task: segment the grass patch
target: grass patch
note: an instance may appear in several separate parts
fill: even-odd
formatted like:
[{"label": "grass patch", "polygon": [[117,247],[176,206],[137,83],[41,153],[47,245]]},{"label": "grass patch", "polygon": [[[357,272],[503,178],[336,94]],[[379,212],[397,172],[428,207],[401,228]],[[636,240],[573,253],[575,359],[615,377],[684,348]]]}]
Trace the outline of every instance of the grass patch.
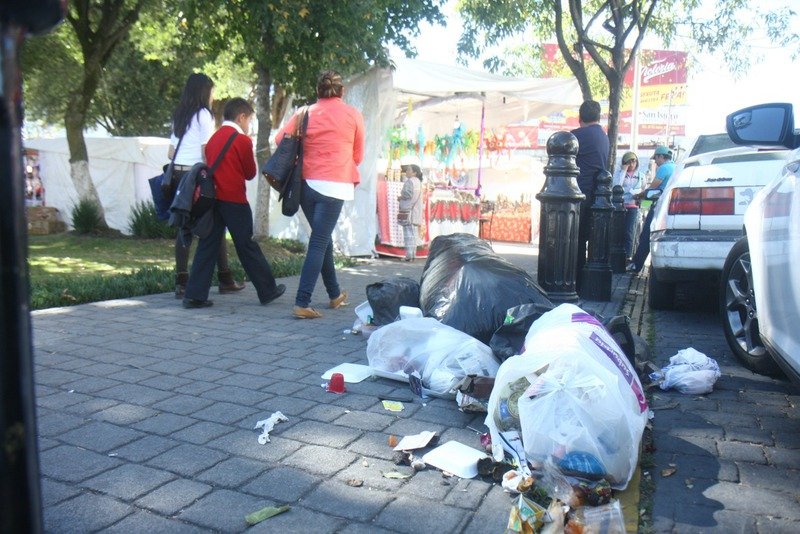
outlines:
[{"label": "grass patch", "polygon": [[[29,236],[29,266],[32,310],[139,296],[170,291],[174,289],[174,239],[141,239],[130,237],[95,236],[66,233],[46,236]],[[275,276],[279,278],[300,274],[306,247],[297,241],[266,238],[257,240],[270,263]],[[238,280],[244,279],[244,271],[235,253],[235,248],[229,239],[228,248],[231,269]],[[337,256],[337,267],[354,265],[353,259]],[[191,253],[197,248],[195,243]]]}]

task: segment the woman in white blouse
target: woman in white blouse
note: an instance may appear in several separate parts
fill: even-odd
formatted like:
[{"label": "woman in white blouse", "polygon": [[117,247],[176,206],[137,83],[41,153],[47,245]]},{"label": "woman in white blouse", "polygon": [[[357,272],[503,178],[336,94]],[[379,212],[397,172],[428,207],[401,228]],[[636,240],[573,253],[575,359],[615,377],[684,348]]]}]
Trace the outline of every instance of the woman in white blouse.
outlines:
[{"label": "woman in white blouse", "polygon": [[[178,105],[173,114],[173,131],[167,156],[174,159],[174,174],[172,182],[176,187],[184,175],[189,172],[194,164],[205,161],[205,145],[215,130],[215,122],[211,111],[212,95],[214,83],[207,75],[200,73],[193,73],[187,80]],[[183,298],[188,276],[188,260],[190,248],[193,238],[191,231],[186,228],[180,228],[176,237],[175,248],[176,274],[175,298]],[[234,280],[228,264],[226,243],[224,236],[217,263],[220,294],[242,290],[244,286]],[[170,199],[174,194],[174,190],[166,193]]]}]

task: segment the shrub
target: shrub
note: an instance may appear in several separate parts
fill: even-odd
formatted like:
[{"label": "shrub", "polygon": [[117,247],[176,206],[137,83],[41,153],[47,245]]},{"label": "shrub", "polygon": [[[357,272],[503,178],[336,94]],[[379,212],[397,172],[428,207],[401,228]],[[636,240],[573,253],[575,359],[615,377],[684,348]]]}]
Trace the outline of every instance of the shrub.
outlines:
[{"label": "shrub", "polygon": [[176,235],[176,229],[170,226],[164,221],[158,219],[155,206],[150,200],[145,202],[138,202],[134,207],[129,218],[129,226],[132,233],[135,237],[148,239],[169,238],[174,238]]},{"label": "shrub", "polygon": [[280,238],[268,237],[268,240],[274,243],[284,249],[290,252],[295,253],[304,254],[306,251],[306,245],[298,240],[284,238]]},{"label": "shrub", "polygon": [[122,298],[127,298],[170,291],[174,288],[174,272],[170,269],[155,267],[145,267],[129,274],[80,276],[68,275],[53,275],[37,280],[31,286],[31,306],[33,310],[62,306],[66,306]]},{"label": "shrub", "polygon": [[83,197],[73,208],[72,215],[72,224],[76,233],[81,234],[91,234],[103,232],[105,226],[101,217],[101,213],[100,206],[92,200]]}]

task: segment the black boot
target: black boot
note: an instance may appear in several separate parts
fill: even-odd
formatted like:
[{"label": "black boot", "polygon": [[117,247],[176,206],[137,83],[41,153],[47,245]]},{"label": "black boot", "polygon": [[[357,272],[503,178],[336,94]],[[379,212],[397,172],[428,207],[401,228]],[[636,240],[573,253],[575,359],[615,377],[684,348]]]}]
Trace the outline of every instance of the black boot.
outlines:
[{"label": "black boot", "polygon": [[189,275],[188,272],[177,272],[175,279],[175,299],[181,299],[184,297],[185,289],[186,283],[187,285]]},{"label": "black boot", "polygon": [[242,290],[246,286],[235,281],[230,270],[226,270],[224,271],[218,271],[219,291],[222,294],[231,293]]}]

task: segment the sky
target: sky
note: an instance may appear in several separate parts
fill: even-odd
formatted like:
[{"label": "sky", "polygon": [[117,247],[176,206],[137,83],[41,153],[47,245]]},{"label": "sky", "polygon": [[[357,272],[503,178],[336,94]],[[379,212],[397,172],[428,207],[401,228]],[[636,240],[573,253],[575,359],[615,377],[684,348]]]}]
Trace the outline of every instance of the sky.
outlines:
[{"label": "sky", "polygon": [[[772,101],[790,102],[800,106],[800,59],[792,60],[790,51],[773,46],[767,38],[752,38],[750,42],[754,64],[746,74],[737,80],[730,74],[720,58],[706,54],[699,56],[694,69],[690,71],[687,94],[689,107],[687,115],[687,138],[701,134],[724,132],[725,117],[735,110],[754,104]],[[455,2],[450,0],[443,9],[447,19],[447,28],[422,25],[421,34],[414,42],[418,52],[417,59],[453,65],[457,56],[457,44],[461,29],[461,19],[455,11]],[[761,5],[790,3],[796,5],[796,0],[756,0]],[[664,49],[663,45],[645,38],[645,48]],[[685,50],[688,43],[677,41],[670,49]],[[480,62],[472,61],[468,67],[481,70]],[[800,116],[800,107],[796,113]]]}]

